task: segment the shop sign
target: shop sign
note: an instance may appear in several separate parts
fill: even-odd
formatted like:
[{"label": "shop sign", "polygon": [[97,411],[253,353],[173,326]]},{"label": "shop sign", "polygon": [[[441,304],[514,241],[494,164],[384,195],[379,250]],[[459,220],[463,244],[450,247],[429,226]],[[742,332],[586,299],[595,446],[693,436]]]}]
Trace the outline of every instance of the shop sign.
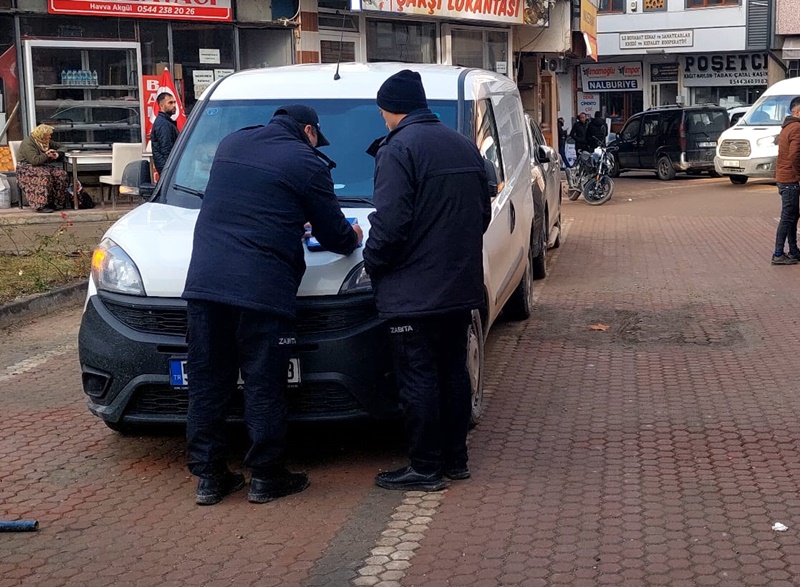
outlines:
[{"label": "shop sign", "polygon": [[626,62],[622,63],[610,63],[581,65],[580,69],[582,81],[582,91],[587,92],[618,91],[641,91],[643,87],[643,71],[642,62]]},{"label": "shop sign", "polygon": [[231,0],[115,0],[111,1],[83,0],[48,0],[48,12],[52,14],[115,17],[173,19],[199,21],[232,21]]},{"label": "shop sign", "polygon": [[767,77],[768,57],[766,53],[754,53],[752,54],[710,55],[684,56],[684,64],[683,82],[685,87],[711,86],[727,86],[768,85]]},{"label": "shop sign", "polygon": [[220,64],[220,49],[209,49],[199,48],[199,63],[204,64]]},{"label": "shop sign", "polygon": [[419,15],[449,18],[475,20],[485,22],[513,24],[523,24],[525,20],[526,5],[524,0],[361,0],[357,2],[362,10],[396,14]]},{"label": "shop sign", "polygon": [[600,95],[597,93],[593,93],[577,92],[578,105],[577,114],[584,113],[590,118],[593,117],[595,112],[600,111]]},{"label": "shop sign", "polygon": [[650,65],[650,78],[652,82],[677,82],[679,75],[679,63],[655,63]]},{"label": "shop sign", "polygon": [[646,49],[661,48],[692,47],[694,44],[694,30],[688,30],[661,31],[647,32],[625,33],[619,34],[619,49]]},{"label": "shop sign", "polygon": [[195,98],[200,100],[200,97],[207,87],[213,84],[215,77],[214,70],[193,70],[192,74],[193,78],[193,86]]}]

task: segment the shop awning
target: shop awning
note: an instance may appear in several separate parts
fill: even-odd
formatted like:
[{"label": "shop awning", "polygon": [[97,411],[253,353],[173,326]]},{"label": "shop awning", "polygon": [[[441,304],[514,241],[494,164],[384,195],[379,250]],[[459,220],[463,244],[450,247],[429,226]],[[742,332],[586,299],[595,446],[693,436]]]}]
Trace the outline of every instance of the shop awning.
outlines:
[{"label": "shop awning", "polygon": [[585,32],[584,31],[583,36],[586,48],[586,56],[592,59],[596,62],[598,61],[598,56],[597,41],[595,37]]},{"label": "shop awning", "polygon": [[795,59],[800,59],[800,36],[796,36],[794,37],[789,37],[785,38],[782,50],[782,56],[784,60]]}]

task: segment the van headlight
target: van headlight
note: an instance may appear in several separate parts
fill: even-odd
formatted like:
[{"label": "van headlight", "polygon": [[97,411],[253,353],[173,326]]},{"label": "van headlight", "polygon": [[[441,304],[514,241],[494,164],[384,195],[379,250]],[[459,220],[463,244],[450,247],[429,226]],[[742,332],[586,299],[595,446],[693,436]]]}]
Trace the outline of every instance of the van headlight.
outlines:
[{"label": "van headlight", "polygon": [[756,144],[760,147],[773,146],[777,147],[776,140],[779,135],[773,135],[771,136],[763,137],[756,140]]},{"label": "van headlight", "polygon": [[372,291],[371,279],[367,273],[363,261],[351,270],[340,289],[339,294],[352,294],[370,292]]},{"label": "van headlight", "polygon": [[92,258],[92,275],[97,289],[119,293],[144,296],[145,292],[139,271],[135,264],[125,251],[111,239],[104,238],[94,251]]}]

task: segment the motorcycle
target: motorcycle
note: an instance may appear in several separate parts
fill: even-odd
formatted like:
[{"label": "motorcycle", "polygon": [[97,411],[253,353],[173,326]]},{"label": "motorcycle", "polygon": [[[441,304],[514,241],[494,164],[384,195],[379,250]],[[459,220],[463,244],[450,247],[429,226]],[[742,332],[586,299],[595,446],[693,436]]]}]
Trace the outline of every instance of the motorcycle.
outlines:
[{"label": "motorcycle", "polygon": [[574,166],[567,170],[568,198],[573,201],[578,199],[582,193],[587,203],[591,205],[600,205],[608,201],[613,194],[614,183],[610,176],[610,172],[613,166],[612,156],[604,146],[597,146],[592,153],[583,151],[579,152],[577,160]]}]

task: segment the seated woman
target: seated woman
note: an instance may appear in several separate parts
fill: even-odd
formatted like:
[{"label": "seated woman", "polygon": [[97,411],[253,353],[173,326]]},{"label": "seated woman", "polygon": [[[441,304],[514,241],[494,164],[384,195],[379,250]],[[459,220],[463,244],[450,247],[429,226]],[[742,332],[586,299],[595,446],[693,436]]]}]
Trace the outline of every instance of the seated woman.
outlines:
[{"label": "seated woman", "polygon": [[70,199],[68,191],[70,180],[66,171],[60,166],[53,166],[63,155],[57,150],[62,146],[51,139],[54,128],[47,125],[39,125],[21,143],[18,150],[17,180],[29,204],[38,212],[52,212],[68,205]]}]

